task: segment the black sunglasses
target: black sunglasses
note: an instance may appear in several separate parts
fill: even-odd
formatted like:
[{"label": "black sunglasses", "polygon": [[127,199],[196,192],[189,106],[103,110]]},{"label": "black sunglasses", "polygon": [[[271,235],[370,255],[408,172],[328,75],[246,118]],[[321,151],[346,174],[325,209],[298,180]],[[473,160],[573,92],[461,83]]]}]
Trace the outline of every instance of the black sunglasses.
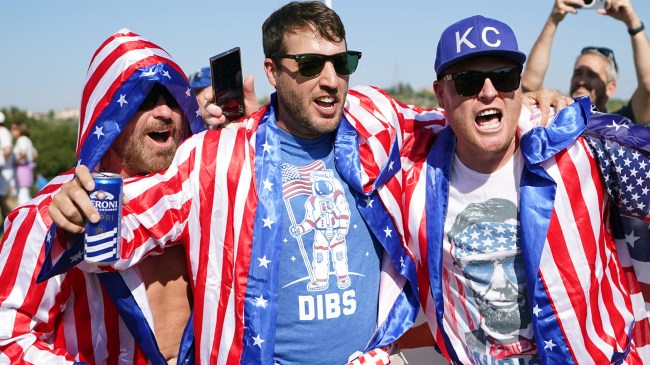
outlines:
[{"label": "black sunglasses", "polygon": [[298,69],[301,76],[306,77],[313,77],[319,75],[327,61],[331,61],[337,74],[344,76],[351,75],[357,68],[359,60],[361,57],[362,53],[357,51],[347,51],[331,55],[326,55],[310,53],[291,55],[293,54],[276,54],[271,57],[273,59],[282,59],[287,58],[295,60],[298,64]]},{"label": "black sunglasses", "polygon": [[168,107],[172,109],[175,109],[179,107],[178,103],[175,99],[170,93],[167,88],[160,84],[156,83],[142,102],[138,108],[138,110],[143,111],[149,110],[153,108],[157,103],[160,96],[163,97]]},{"label": "black sunglasses", "polygon": [[458,94],[462,96],[470,96],[478,94],[483,87],[486,78],[489,78],[497,91],[502,92],[511,92],[519,88],[521,76],[522,68],[518,66],[506,66],[488,72],[474,71],[464,71],[448,74],[440,78],[448,81],[454,80],[455,89]]},{"label": "black sunglasses", "polygon": [[618,72],[618,67],[614,56],[614,52],[611,49],[603,47],[596,47],[590,46],[582,49],[581,54],[586,54],[595,52],[600,54],[611,60],[614,65],[616,71]]}]

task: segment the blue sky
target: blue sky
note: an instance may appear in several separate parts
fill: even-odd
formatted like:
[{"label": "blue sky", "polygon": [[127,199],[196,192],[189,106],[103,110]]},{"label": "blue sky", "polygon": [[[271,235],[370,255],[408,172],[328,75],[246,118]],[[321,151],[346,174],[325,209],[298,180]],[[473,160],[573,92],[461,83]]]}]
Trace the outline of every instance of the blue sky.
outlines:
[{"label": "blue sky", "polygon": [[[128,28],[164,47],[188,74],[208,64],[208,57],[235,46],[242,48],[244,74],[254,74],[257,96],[267,95],[273,91],[266,81],[262,67],[261,24],[270,13],[286,2],[277,0],[196,1],[192,2],[115,0],[99,2],[95,1],[68,0],[64,1],[3,1],[0,5],[0,50],[0,107],[14,106],[36,112],[78,106],[88,63],[96,48],[111,34],[122,28]],[[411,84],[416,89],[430,87],[435,76],[433,66],[438,37],[446,26],[467,16],[479,14],[501,20],[509,24],[518,36],[520,49],[525,53],[529,52],[554,4],[554,0],[404,0],[397,2],[381,0],[332,0],[333,7],[341,17],[346,27],[349,48],[364,52],[359,68],[351,78],[350,85],[369,84],[387,88],[399,81]],[[620,68],[619,87],[614,97],[629,99],[636,85],[630,40],[623,23],[590,10],[582,10],[576,15],[568,15],[560,25],[552,53],[550,68],[545,83],[547,87],[567,92],[572,66],[579,51],[585,45],[605,46],[614,50]],[[632,2],[642,20],[650,24],[650,0],[637,0]]]}]

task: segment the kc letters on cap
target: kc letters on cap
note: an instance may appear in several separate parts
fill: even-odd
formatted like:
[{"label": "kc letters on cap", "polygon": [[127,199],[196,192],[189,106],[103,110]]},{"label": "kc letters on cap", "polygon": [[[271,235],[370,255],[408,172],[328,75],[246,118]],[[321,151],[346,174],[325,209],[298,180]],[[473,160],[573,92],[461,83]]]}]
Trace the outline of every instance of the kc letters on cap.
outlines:
[{"label": "kc letters on cap", "polygon": [[511,59],[518,63],[523,65],[526,59],[526,55],[519,51],[517,41],[513,30],[506,24],[497,20],[477,15],[462,20],[448,27],[442,34],[438,44],[435,65],[435,71],[440,76],[443,71],[454,64],[469,58],[480,56],[497,56]]}]

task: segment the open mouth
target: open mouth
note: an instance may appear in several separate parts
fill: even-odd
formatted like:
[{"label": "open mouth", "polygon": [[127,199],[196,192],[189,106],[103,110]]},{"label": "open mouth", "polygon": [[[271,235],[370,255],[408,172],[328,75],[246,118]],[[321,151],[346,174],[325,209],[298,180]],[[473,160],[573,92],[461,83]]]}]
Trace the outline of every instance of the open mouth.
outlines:
[{"label": "open mouth", "polygon": [[165,131],[155,131],[147,133],[147,136],[152,140],[158,143],[165,143],[171,140],[171,135],[172,137],[171,131],[167,130]]},{"label": "open mouth", "polygon": [[315,99],[314,101],[315,103],[324,114],[330,114],[334,113],[336,104],[336,98],[331,96],[326,96],[324,97],[320,97]]},{"label": "open mouth", "polygon": [[478,114],[475,120],[476,124],[480,130],[485,131],[489,131],[497,129],[501,124],[502,113],[500,111],[492,109],[493,110],[487,110],[482,112]]}]

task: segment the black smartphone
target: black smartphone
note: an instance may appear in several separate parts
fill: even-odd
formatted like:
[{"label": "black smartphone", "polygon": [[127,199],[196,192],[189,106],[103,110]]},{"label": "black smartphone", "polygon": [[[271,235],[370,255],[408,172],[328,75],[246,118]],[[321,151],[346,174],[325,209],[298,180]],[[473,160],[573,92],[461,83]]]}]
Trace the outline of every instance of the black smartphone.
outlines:
[{"label": "black smartphone", "polygon": [[243,82],[242,77],[241,54],[239,46],[214,56],[210,58],[210,64],[212,84],[214,95],[214,101],[222,110],[227,122],[231,122],[244,116]]}]

